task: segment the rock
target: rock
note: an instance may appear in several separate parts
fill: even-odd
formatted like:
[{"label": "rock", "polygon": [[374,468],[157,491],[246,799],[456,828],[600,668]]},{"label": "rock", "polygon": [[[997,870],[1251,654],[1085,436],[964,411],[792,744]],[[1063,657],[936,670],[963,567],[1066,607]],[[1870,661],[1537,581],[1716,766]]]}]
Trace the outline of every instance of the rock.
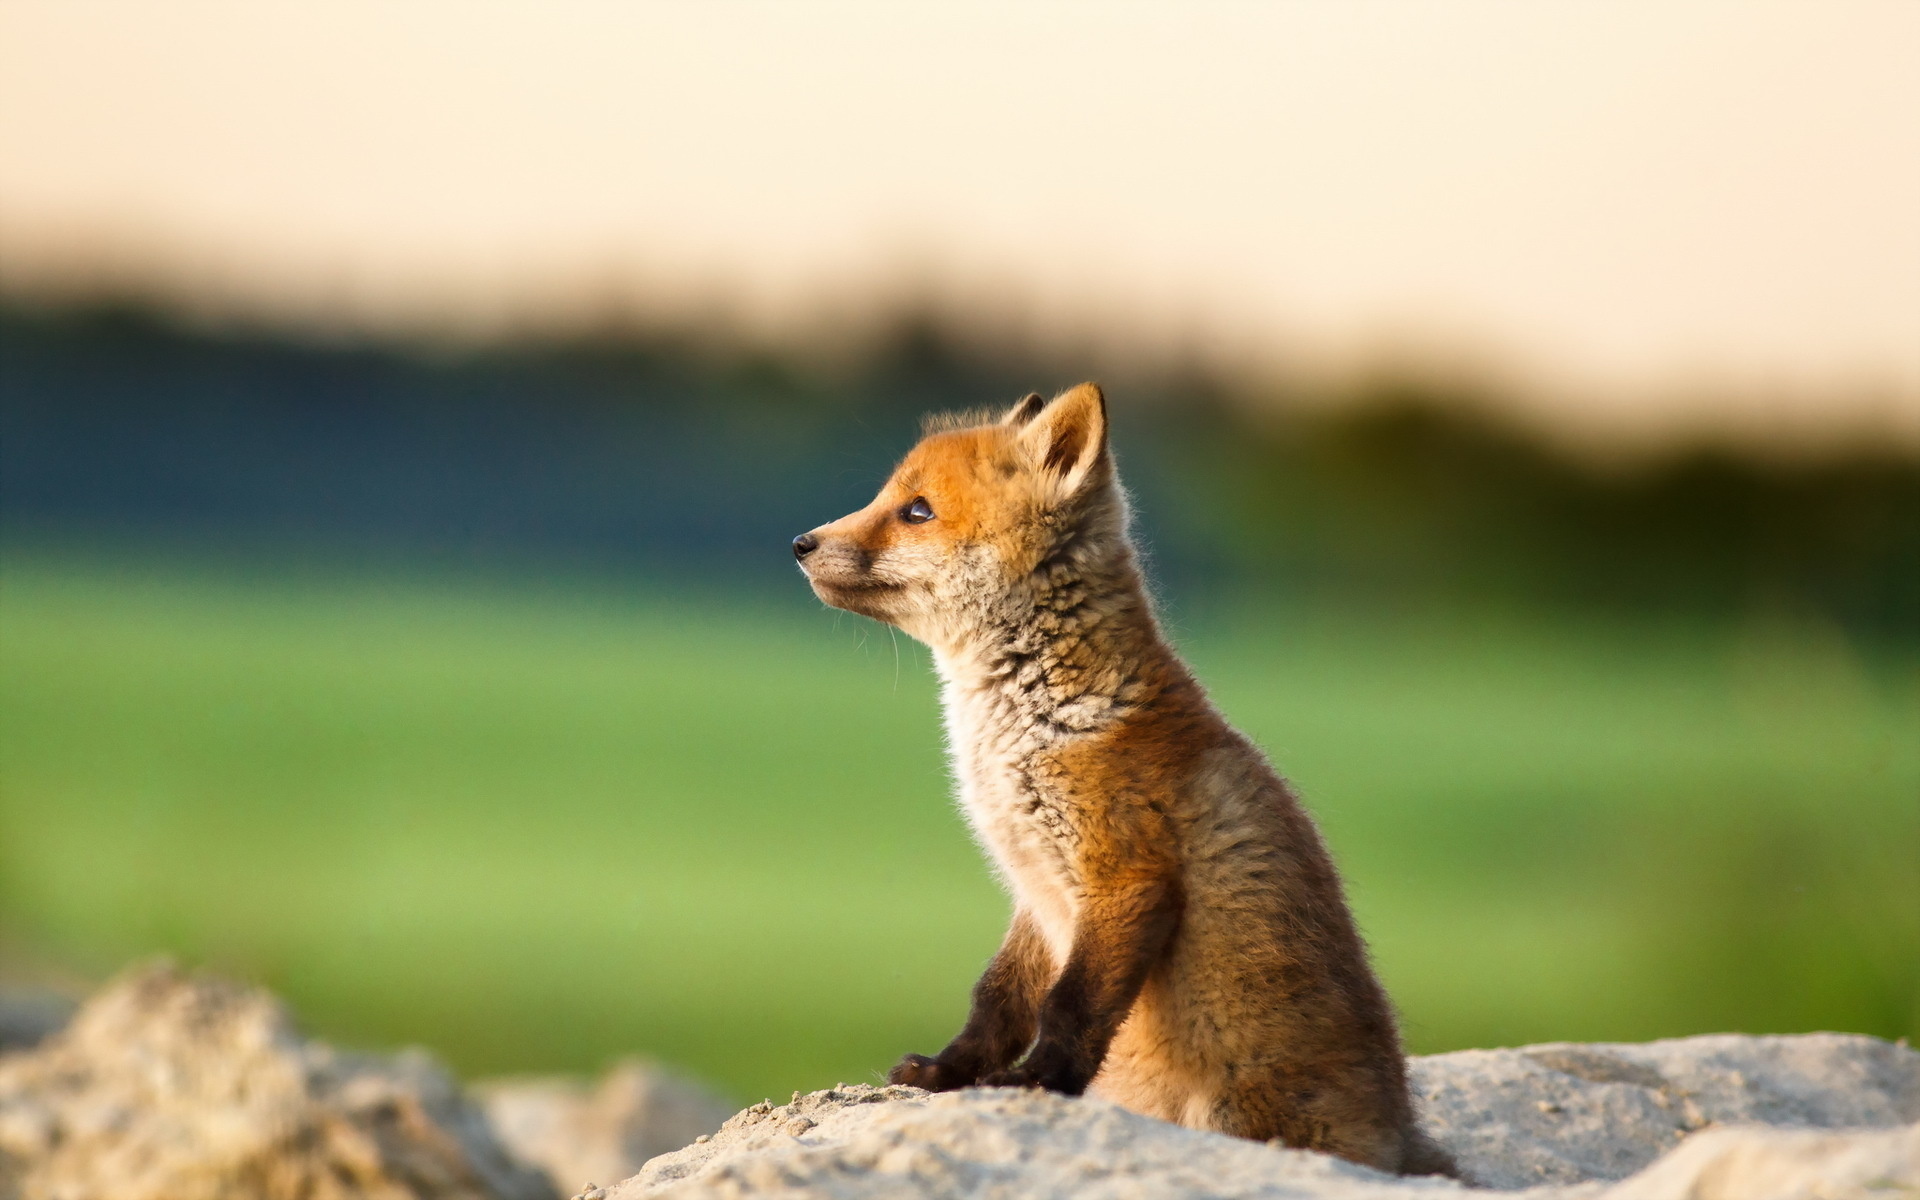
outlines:
[{"label": "rock", "polygon": [[[760,1115],[749,1110],[731,1119],[711,1141],[654,1159],[639,1175],[608,1191],[610,1200],[801,1196],[859,1200],[912,1196],[921,1198],[1067,1196],[1097,1200],[1231,1196],[1292,1198],[1325,1194],[1362,1199],[1462,1193],[1459,1185],[1437,1180],[1411,1185],[1325,1156],[1278,1151],[1260,1143],[1191,1131],[1135,1114],[1103,1101],[1008,1089],[978,1090],[932,1095],[914,1089],[860,1085],[818,1092]],[[813,1123],[797,1137],[788,1130],[801,1120]]]},{"label": "rock", "polygon": [[1752,1128],[1714,1129],[1699,1134],[1643,1172],[1602,1193],[1602,1200],[1893,1200],[1920,1194],[1920,1124],[1884,1131],[1842,1133]]},{"label": "rock", "polygon": [[[36,1046],[0,1055],[0,1200],[208,1200],[227,1196],[279,1200],[534,1200],[577,1187],[587,1200],[795,1197],[847,1200],[911,1195],[936,1200],[1060,1195],[1108,1200],[1196,1200],[1203,1197],[1441,1200],[1469,1193],[1455,1180],[1394,1178],[1332,1158],[1182,1129],[1094,1100],[1012,1090],[977,1090],[934,1096],[911,1088],[847,1086],[751,1107],[720,1123],[726,1108],[700,1087],[643,1063],[623,1064],[596,1086],[552,1078],[482,1084],[486,1116],[421,1054],[348,1055],[298,1037],[281,1007],[260,992],[156,966],[122,977]],[[1638,1045],[1558,1044],[1417,1058],[1411,1071],[1428,1126],[1480,1184],[1525,1190],[1528,1200],[1830,1200],[1920,1194],[1920,1053],[1869,1037],[1820,1034],[1786,1037],[1704,1037]],[[509,1158],[511,1149],[550,1173],[558,1187]],[[615,1187],[579,1185],[631,1175]]]},{"label": "rock", "polygon": [[[1714,1036],[1637,1045],[1546,1045],[1513,1050],[1463,1052],[1414,1060],[1414,1076],[1429,1126],[1479,1183],[1529,1189],[1529,1200],[1606,1200],[1882,1196],[1920,1191],[1920,1053],[1867,1037],[1818,1034],[1793,1037]],[[915,1089],[861,1087],[821,1091],[782,1106],[757,1105],[732,1117],[710,1141],[661,1156],[608,1192],[609,1200],[675,1200],[698,1197],[987,1198],[1056,1195],[1112,1200],[1196,1200],[1203,1197],[1322,1197],[1356,1200],[1460,1196],[1469,1190],[1449,1179],[1399,1179],[1330,1158],[1181,1128],[1130,1113],[1101,1100],[1008,1090],[974,1090],[933,1096]]]},{"label": "rock", "polygon": [[699,1085],[653,1064],[630,1060],[617,1065],[596,1087],[573,1078],[500,1079],[476,1084],[474,1089],[497,1136],[518,1159],[541,1168],[559,1192],[569,1193],[584,1181],[616,1181],[632,1175],[649,1159],[688,1144],[718,1129],[733,1112],[733,1106]]},{"label": "rock", "polygon": [[244,1196],[256,1200],[543,1200],[553,1194],[538,1175],[512,1163],[448,1075],[418,1052],[389,1057],[344,1054],[298,1036],[283,1008],[261,991],[185,974],[165,965],[135,970],[111,984],[82,1007],[68,1026],[33,1049],[0,1057],[0,1198],[27,1200],[86,1197],[90,1200],[196,1200]]},{"label": "rock", "polygon": [[1496,1188],[1621,1179],[1645,1167],[1695,1130],[1722,1123],[1814,1128],[1886,1127],[1920,1120],[1920,1055],[1903,1046],[1859,1035],[1813,1034],[1772,1037],[1718,1035],[1636,1044],[1547,1044],[1509,1050],[1465,1051],[1412,1060],[1412,1079],[1429,1130],[1476,1180]]}]

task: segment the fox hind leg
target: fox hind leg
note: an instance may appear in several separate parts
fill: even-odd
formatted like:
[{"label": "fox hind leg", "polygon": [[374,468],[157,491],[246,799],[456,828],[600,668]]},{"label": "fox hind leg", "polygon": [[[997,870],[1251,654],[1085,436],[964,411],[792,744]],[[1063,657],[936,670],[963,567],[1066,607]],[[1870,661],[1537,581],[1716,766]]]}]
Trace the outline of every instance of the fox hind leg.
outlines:
[{"label": "fox hind leg", "polygon": [[1329,1154],[1396,1175],[1406,1170],[1411,1139],[1426,1140],[1414,1129],[1397,1127],[1387,1116],[1349,1097],[1330,1093],[1325,1087],[1288,1079],[1284,1073],[1259,1073],[1232,1078],[1216,1096],[1207,1123],[1216,1132]]}]

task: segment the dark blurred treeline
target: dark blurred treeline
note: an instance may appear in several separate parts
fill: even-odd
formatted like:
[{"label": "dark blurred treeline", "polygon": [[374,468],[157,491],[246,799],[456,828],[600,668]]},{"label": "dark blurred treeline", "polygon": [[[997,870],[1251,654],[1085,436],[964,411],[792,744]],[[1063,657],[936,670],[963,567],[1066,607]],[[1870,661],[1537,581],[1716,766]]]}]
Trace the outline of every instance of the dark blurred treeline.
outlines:
[{"label": "dark blurred treeline", "polygon": [[[538,562],[792,589],[785,544],[793,534],[865,502],[927,410],[997,404],[1078,381],[1073,362],[983,354],[928,321],[906,321],[855,366],[826,371],[667,337],[607,336],[446,352],[187,329],[140,310],[45,312],[0,308],[0,529],[11,541],[124,545],[518,569]],[[1760,610],[1829,619],[1865,635],[1920,640],[1920,462],[1889,451],[1784,465],[1705,448],[1622,469],[1598,469],[1487,416],[1477,400],[1401,382],[1369,385],[1343,403],[1252,403],[1216,381],[1159,377],[1107,377],[1117,443],[1159,578],[1177,598],[1266,597],[1394,604],[1485,602],[1720,619]]]}]

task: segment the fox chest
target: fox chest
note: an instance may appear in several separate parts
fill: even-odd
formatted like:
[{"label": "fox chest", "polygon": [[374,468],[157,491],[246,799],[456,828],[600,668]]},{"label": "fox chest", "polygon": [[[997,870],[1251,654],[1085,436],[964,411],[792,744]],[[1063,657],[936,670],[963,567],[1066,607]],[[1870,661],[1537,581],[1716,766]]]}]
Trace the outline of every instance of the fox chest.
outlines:
[{"label": "fox chest", "polygon": [[1018,904],[1034,916],[1061,957],[1070,944],[1081,881],[1079,866],[1083,837],[1074,807],[1056,790],[1014,762],[976,761],[962,764],[960,794],[963,811]]},{"label": "fox chest", "polygon": [[1082,868],[1093,827],[1075,799],[1073,786],[1019,698],[990,687],[968,687],[948,671],[942,699],[959,805],[1017,906],[1033,916],[1061,964],[1069,952],[1084,879]]}]

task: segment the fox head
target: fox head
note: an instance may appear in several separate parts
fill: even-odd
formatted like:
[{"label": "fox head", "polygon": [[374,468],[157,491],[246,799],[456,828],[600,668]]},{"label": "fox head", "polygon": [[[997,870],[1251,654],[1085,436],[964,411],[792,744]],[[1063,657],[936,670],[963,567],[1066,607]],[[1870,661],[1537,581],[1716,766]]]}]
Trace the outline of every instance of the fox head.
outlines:
[{"label": "fox head", "polygon": [[1126,507],[1108,449],[1105,401],[1098,386],[1086,382],[1047,402],[1032,394],[997,419],[942,419],[900,463],[868,506],[793,539],[794,552],[816,595],[831,605],[892,624],[938,650],[956,649],[984,631],[1022,624],[1060,585],[1130,563]]}]

